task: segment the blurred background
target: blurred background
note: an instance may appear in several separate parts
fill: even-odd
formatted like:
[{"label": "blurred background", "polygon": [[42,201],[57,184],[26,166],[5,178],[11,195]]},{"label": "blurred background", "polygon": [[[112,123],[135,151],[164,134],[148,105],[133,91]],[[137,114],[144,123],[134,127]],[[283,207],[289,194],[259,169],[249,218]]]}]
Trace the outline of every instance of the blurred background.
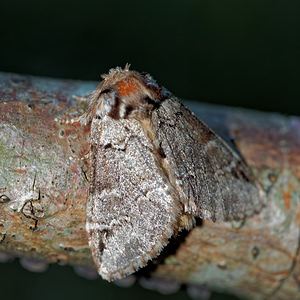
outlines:
[{"label": "blurred background", "polygon": [[110,68],[131,63],[132,69],[149,72],[161,84],[181,98],[220,104],[246,107],[269,111],[278,111],[283,113],[300,115],[300,17],[300,1],[228,1],[191,0],[153,1],[89,0],[82,1],[74,0],[13,0],[0,0],[0,31],[1,35],[0,60],[0,71],[66,78],[93,80],[100,81],[100,75]]},{"label": "blurred background", "polygon": [[[72,0],[13,0],[0,0],[0,71],[55,77],[99,81],[101,74],[116,66],[124,66],[126,62],[131,63],[132,69],[149,72],[159,82],[180,98],[211,103],[251,108],[268,111],[276,111],[287,114],[300,115],[300,33],[299,1],[217,1],[201,0],[170,1]],[[164,296],[144,289],[137,285],[128,289],[122,289],[99,279],[91,281],[81,278],[74,273],[70,267],[51,266],[46,273],[31,273],[25,270],[16,262],[0,264],[1,295],[8,293],[10,299],[21,297],[25,299],[81,299],[85,297],[102,299],[106,298],[157,299],[189,299],[185,291],[181,291],[171,296]],[[214,294],[211,299],[236,299],[236,297]]]}]

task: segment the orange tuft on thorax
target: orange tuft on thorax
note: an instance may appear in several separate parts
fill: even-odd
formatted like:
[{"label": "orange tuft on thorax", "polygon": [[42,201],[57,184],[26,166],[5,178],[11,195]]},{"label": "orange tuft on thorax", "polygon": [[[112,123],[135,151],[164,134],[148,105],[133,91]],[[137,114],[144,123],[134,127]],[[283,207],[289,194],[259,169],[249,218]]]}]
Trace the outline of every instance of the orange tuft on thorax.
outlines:
[{"label": "orange tuft on thorax", "polygon": [[125,80],[118,82],[117,85],[119,90],[119,94],[124,97],[127,97],[132,93],[136,92],[139,88],[139,86],[131,79],[125,79]]}]

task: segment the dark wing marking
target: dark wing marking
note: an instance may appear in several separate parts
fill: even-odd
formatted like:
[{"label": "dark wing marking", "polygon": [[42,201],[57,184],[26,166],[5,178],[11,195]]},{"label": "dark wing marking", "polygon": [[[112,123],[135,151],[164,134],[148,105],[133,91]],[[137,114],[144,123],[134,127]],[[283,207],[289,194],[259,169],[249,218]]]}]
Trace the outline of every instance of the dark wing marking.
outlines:
[{"label": "dark wing marking", "polygon": [[172,184],[178,191],[186,212],[210,220],[217,221],[238,220],[260,211],[263,205],[264,193],[256,181],[252,171],[236,152],[195,115],[174,97],[163,101],[159,107],[153,111],[151,119],[153,128],[162,149],[170,166],[169,175]]}]

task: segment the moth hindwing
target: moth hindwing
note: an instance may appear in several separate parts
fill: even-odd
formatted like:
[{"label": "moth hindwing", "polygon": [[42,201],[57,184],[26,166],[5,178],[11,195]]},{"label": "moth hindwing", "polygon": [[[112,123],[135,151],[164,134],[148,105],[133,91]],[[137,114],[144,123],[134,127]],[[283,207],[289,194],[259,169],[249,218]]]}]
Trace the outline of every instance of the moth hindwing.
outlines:
[{"label": "moth hindwing", "polygon": [[214,221],[238,220],[259,212],[263,204],[264,193],[246,163],[224,141],[168,91],[162,87],[148,74],[141,74],[131,70],[126,65],[125,69],[117,68],[110,70],[108,75],[103,75],[103,80],[95,91],[89,95],[89,108],[80,119],[83,125],[91,122],[90,145],[90,187],[87,208],[87,229],[91,251],[99,273],[105,279],[110,281],[124,277],[134,272],[159,254],[170,238],[184,228],[191,229],[195,223],[194,216]]}]

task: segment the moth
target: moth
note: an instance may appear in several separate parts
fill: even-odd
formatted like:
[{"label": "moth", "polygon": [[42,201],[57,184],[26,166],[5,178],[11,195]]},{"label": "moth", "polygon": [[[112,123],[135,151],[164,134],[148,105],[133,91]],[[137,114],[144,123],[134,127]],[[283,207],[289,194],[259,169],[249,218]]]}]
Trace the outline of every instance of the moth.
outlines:
[{"label": "moth", "polygon": [[213,221],[222,221],[239,220],[259,212],[263,205],[264,193],[247,164],[231,147],[165,88],[161,86],[148,74],[129,70],[129,64],[123,69],[118,67],[110,70],[96,89],[87,98],[89,105],[88,109],[80,118],[80,122],[84,125],[91,123],[90,140],[90,183],[86,226],[91,252],[99,274],[106,280],[111,281],[125,277],[146,265],[148,261],[158,256],[163,248],[167,245],[169,239],[183,229],[191,229],[195,224],[195,217]]}]

